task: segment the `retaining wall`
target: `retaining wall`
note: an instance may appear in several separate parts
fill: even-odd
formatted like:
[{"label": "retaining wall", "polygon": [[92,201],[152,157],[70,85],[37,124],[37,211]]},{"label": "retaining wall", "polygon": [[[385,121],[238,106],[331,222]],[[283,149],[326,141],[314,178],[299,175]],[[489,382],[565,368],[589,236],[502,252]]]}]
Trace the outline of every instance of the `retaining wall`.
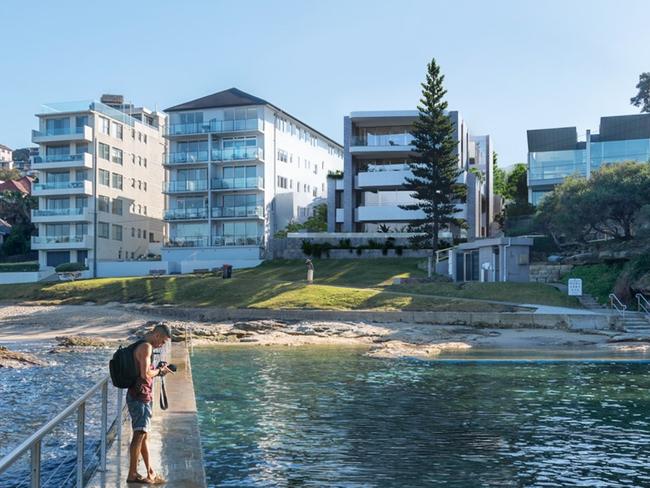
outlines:
[{"label": "retaining wall", "polygon": [[0,273],[0,284],[10,284],[31,283],[35,283],[47,279],[51,277],[55,277],[54,268],[49,268],[43,271],[25,272],[6,272]]}]

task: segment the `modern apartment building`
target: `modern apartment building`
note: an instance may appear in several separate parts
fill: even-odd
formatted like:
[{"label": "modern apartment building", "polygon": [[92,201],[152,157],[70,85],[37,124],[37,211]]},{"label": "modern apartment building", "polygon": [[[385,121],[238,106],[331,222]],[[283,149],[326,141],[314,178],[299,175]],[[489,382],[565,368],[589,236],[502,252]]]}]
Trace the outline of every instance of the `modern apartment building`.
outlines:
[{"label": "modern apartment building", "polygon": [[38,198],[39,208],[32,211],[32,222],[38,226],[38,236],[32,237],[32,249],[39,251],[39,263],[42,268],[69,262],[86,263],[94,277],[98,261],[131,260],[159,252],[163,235],[162,219],[164,200],[162,193],[165,115],[125,103],[121,96],[103,96],[100,101],[90,101],[48,104],[38,115],[39,129],[32,132],[32,141],[39,146],[40,156],[34,158],[34,168],[38,173],[38,181],[33,187],[33,195]]},{"label": "modern apartment building", "polygon": [[568,176],[575,175],[587,177],[604,164],[627,161],[650,162],[650,114],[636,114],[632,115],[601,117],[598,134],[587,130],[583,141],[579,139],[576,127],[528,130],[528,172],[529,202],[536,206],[543,197]]},{"label": "modern apartment building", "polygon": [[164,188],[166,199],[165,220],[168,226],[168,237],[163,250],[164,260],[174,263],[173,270],[183,271],[226,263],[242,266],[257,264],[265,254],[269,237],[292,221],[302,221],[309,217],[315,200],[325,201],[327,193],[326,182],[328,172],[342,169],[342,147],[334,141],[271,103],[235,88],[220,92],[168,108],[169,123],[166,135],[169,149],[166,160],[166,174]]},{"label": "modern apartment building", "polygon": [[[344,118],[344,171],[342,177],[331,177],[329,187],[328,232],[366,233],[384,231],[405,233],[409,222],[424,218],[423,211],[403,210],[400,206],[414,201],[405,187],[405,178],[412,175],[408,163],[413,147],[412,125],[418,115],[418,111],[373,111],[369,112],[354,112]],[[467,200],[457,204],[458,211],[456,217],[467,222],[468,230],[455,227],[441,234],[442,238],[463,237],[470,239],[488,236],[494,216],[494,208],[492,198],[492,144],[490,136],[473,136],[458,111],[452,111],[448,114],[453,123],[458,144],[457,150],[458,166],[463,172],[458,181],[467,185]]]}]

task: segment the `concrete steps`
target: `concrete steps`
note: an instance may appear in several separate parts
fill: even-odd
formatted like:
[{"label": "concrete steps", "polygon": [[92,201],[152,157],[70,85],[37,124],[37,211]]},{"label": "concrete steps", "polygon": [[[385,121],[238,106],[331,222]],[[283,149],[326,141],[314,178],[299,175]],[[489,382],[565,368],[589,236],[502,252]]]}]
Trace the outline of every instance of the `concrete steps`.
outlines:
[{"label": "concrete steps", "polygon": [[622,321],[624,328],[627,333],[632,333],[639,334],[650,337],[650,321],[647,315],[635,312],[627,312],[624,317]]}]

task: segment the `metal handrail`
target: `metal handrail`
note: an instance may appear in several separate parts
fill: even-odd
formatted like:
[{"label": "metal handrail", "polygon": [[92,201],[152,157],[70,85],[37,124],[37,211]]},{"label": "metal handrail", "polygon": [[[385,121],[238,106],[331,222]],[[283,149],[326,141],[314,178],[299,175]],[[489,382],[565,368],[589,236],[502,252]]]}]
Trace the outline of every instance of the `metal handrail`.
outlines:
[{"label": "metal handrail", "polygon": [[439,250],[436,250],[435,255],[436,253],[436,263],[438,263],[448,259],[449,257],[449,252],[455,247],[453,246],[451,247]]},{"label": "metal handrail", "polygon": [[[91,396],[100,390],[102,395],[101,406],[100,471],[106,471],[106,461],[108,426],[108,385],[111,377],[106,376],[87,391],[79,398],[44,425],[0,460],[0,474],[7,470],[25,453],[29,450],[31,457],[31,488],[41,488],[41,443],[43,438],[52,431],[68,417],[76,411],[77,415],[77,440],[76,445],[77,449],[76,466],[76,487],[82,488],[84,484],[84,456],[85,434],[86,405]],[[117,438],[121,440],[121,424],[123,409],[122,392],[118,390],[118,403],[116,415]]]},{"label": "metal handrail", "polygon": [[627,310],[627,306],[621,302],[619,298],[613,293],[612,292],[609,296],[610,302],[610,306],[611,308],[616,310],[620,315],[624,317],[625,315],[625,311]]},{"label": "metal handrail", "polygon": [[640,313],[642,310],[645,314],[650,315],[650,301],[647,300],[643,294],[639,293],[638,292],[635,296],[637,300],[637,309]]}]

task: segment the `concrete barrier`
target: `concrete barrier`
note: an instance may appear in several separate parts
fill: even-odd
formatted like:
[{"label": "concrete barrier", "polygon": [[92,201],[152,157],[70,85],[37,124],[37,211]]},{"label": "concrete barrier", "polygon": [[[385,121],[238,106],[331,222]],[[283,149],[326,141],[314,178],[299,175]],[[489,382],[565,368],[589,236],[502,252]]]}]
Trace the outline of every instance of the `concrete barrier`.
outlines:
[{"label": "concrete barrier", "polygon": [[0,273],[0,284],[10,284],[31,283],[35,283],[52,277],[55,273],[53,268],[49,268],[41,271],[27,272],[6,272]]},{"label": "concrete barrier", "polygon": [[[240,320],[271,319],[293,321],[297,320],[366,322],[387,323],[393,322],[418,323],[441,325],[464,325],[477,327],[510,328],[583,329],[606,330],[612,329],[615,324],[615,317],[603,314],[548,314],[525,312],[504,313],[494,312],[451,312],[429,311],[397,311],[393,312],[361,311],[294,310],[247,309],[191,308],[164,306],[155,308],[155,313],[160,313],[183,320],[195,320],[207,322],[214,322]],[[143,306],[143,312],[150,306]]]},{"label": "concrete barrier", "polygon": [[164,270],[166,275],[169,273],[168,264],[166,261],[97,261],[97,277],[118,277],[141,276],[148,276],[151,270]]}]

